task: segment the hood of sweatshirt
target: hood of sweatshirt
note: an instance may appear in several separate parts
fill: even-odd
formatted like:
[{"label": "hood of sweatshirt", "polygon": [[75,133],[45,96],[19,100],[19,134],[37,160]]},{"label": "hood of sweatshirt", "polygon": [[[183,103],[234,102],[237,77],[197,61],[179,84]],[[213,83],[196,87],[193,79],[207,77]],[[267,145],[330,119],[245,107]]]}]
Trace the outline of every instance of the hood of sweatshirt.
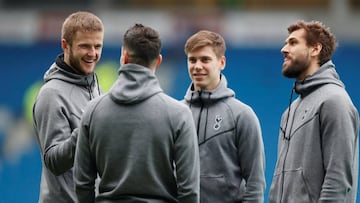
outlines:
[{"label": "hood of sweatshirt", "polygon": [[312,75],[305,78],[304,80],[297,81],[296,80],[294,89],[296,93],[301,95],[303,97],[307,95],[319,87],[326,84],[334,84],[344,88],[345,87],[343,83],[339,80],[339,76],[335,69],[335,65],[333,64],[331,60],[321,66],[318,71],[317,71]]},{"label": "hood of sweatshirt", "polygon": [[160,86],[159,82],[154,73],[152,73],[150,69],[136,64],[127,64],[122,66],[121,66],[118,72],[119,75],[113,86],[111,88],[109,92],[111,99],[117,103],[127,104],[138,103],[158,93],[163,92]]},{"label": "hood of sweatshirt", "polygon": [[56,62],[52,64],[50,68],[45,72],[44,77],[44,81],[47,82],[53,79],[56,79],[68,82],[77,85],[88,87],[94,87],[96,82],[95,76],[95,72],[87,75],[83,75],[75,73],[63,60],[63,54],[57,56],[56,61]]},{"label": "hood of sweatshirt", "polygon": [[226,77],[222,74],[220,75],[221,79],[219,85],[213,90],[208,91],[210,90],[195,91],[194,89],[194,85],[195,84],[191,83],[186,93],[184,98],[186,102],[193,104],[199,104],[203,103],[203,104],[215,102],[219,100],[223,99],[227,97],[233,97],[235,96],[235,92],[229,88],[227,86],[227,82]]}]

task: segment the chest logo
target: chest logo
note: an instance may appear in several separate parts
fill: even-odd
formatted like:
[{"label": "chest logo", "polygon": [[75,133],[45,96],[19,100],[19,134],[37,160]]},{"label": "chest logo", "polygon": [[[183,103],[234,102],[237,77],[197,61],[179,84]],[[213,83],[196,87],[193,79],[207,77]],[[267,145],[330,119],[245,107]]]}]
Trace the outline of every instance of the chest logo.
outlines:
[{"label": "chest logo", "polygon": [[215,123],[213,127],[215,131],[216,130],[219,130],[221,126],[221,121],[222,123],[223,119],[220,115],[216,115],[215,119]]},{"label": "chest logo", "polygon": [[306,109],[305,109],[302,116],[302,120],[304,120],[306,118],[308,111],[309,113],[309,108],[308,108]]}]

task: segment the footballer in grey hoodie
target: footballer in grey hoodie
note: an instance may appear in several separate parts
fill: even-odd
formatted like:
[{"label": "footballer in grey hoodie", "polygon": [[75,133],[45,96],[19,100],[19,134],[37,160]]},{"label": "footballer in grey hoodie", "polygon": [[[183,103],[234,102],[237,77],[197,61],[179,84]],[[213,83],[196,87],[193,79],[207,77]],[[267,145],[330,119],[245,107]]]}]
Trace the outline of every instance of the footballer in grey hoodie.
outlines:
[{"label": "footballer in grey hoodie", "polygon": [[45,83],[42,87],[39,92],[33,108],[33,116],[36,138],[39,145],[43,163],[41,179],[39,202],[65,202],[63,203],[75,202],[75,195],[72,169],[73,165],[78,129],[83,111],[90,100],[101,94],[95,73],[87,75],[81,75],[77,74],[63,62],[63,55],[59,55],[56,61],[44,75],[44,79]]},{"label": "footballer in grey hoodie", "polygon": [[264,171],[265,169],[265,160],[264,149],[259,121],[253,110],[247,105],[236,99],[234,91],[227,87],[227,81],[224,75],[221,73],[221,80],[218,86],[213,90],[193,91],[193,84],[191,84],[185,96],[185,101],[192,111],[197,131],[200,157],[201,202],[207,203],[218,202],[224,203],[243,202],[253,202],[262,203],[264,199],[265,183]]},{"label": "footballer in grey hoodie", "polygon": [[226,59],[225,55],[226,45],[225,41],[220,34],[206,30],[201,30],[190,36],[186,42],[184,51],[187,56],[188,73],[192,81],[186,93],[184,102],[190,107],[194,118],[197,131],[200,159],[200,203],[233,203],[242,202],[263,203],[264,199],[265,183],[264,171],[265,169],[265,157],[260,125],[258,118],[252,108],[246,104],[235,98],[235,94],[233,90],[227,87],[227,81],[225,77],[221,72],[226,67]]},{"label": "footballer in grey hoodie", "polygon": [[83,11],[79,11],[71,14],[66,18],[62,26],[61,35],[61,46],[63,53],[59,55],[45,74],[44,79],[44,83],[39,92],[33,107],[33,122],[37,141],[40,149],[42,161],[42,171],[40,187],[39,203],[72,203],[76,201],[73,177],[73,164],[78,133],[78,129],[83,111],[90,100],[100,95],[101,93],[94,70],[101,57],[103,44],[104,30],[102,21],[95,15],[89,12]]},{"label": "footballer in grey hoodie", "polygon": [[305,202],[309,203],[324,202],[335,202],[354,203],[356,198],[358,177],[358,143],[359,121],[358,113],[338,76],[333,63],[328,60],[317,72],[301,81],[296,81],[294,90],[299,96],[282,115],[278,151],[278,158],[270,191],[270,202],[275,203],[284,202]]},{"label": "footballer in grey hoodie", "polygon": [[[333,63],[330,59],[336,48],[336,37],[319,21],[313,21],[307,22],[300,20],[288,26],[289,35],[286,39],[281,51],[284,56],[282,74],[286,77],[296,79],[291,93],[289,106],[282,115],[279,132],[277,162],[269,194],[270,203],[300,203],[304,202],[309,203],[355,203],[357,190],[359,157],[358,151],[359,143],[358,137],[359,129],[359,115],[336,71]],[[292,96],[295,91],[299,95],[293,103]]]},{"label": "footballer in grey hoodie", "polygon": [[[136,24],[125,32],[121,50],[119,76],[108,93],[92,102],[86,110],[82,119],[75,159],[74,172],[76,192],[79,203],[89,203],[94,202],[111,203],[199,203],[199,154],[195,128],[191,112],[185,105],[165,94],[161,88],[155,73],[160,66],[162,59],[160,52],[161,48],[160,34],[152,28],[141,24]],[[94,183],[98,173],[100,177],[98,196],[94,191]]]},{"label": "footballer in grey hoodie", "polygon": [[[166,203],[176,202],[187,203],[197,203],[199,198],[199,159],[195,128],[190,110],[183,104],[164,94],[155,75],[148,68],[134,64],[125,64],[119,70],[119,77],[108,93],[92,101],[84,114],[79,135],[75,161],[75,169],[76,191],[80,202],[88,203],[93,202],[119,202],[123,203],[131,202]],[[99,193],[95,198],[94,183],[98,172],[100,177]]]}]

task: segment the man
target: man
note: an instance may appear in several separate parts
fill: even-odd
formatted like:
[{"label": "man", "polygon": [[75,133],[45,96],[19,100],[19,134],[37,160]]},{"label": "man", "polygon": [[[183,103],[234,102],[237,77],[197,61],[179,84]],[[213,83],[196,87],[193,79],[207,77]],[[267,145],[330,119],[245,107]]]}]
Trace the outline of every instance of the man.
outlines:
[{"label": "man", "polygon": [[39,203],[63,203],[70,203],[76,201],[73,178],[73,164],[79,125],[83,110],[90,100],[100,95],[100,90],[94,70],[95,66],[100,59],[103,45],[104,28],[101,20],[93,14],[88,12],[76,12],[67,17],[62,26],[61,45],[64,53],[59,55],[44,76],[45,84],[41,87],[33,108],[33,115],[34,125],[37,141],[39,145],[42,158],[42,170]]},{"label": "man", "polygon": [[[161,88],[155,74],[162,61],[161,50],[161,42],[158,32],[151,28],[140,24],[136,24],[125,32],[121,51],[119,75],[109,93],[91,102],[85,112],[82,120],[75,160],[75,175],[76,191],[79,203],[104,202],[118,202],[125,203],[129,202],[176,203],[199,203],[199,159],[195,128],[190,110],[185,105],[166,95]],[[95,196],[94,189],[94,182],[97,172],[101,179],[99,185],[99,194]]]},{"label": "man", "polygon": [[358,113],[345,89],[344,85],[340,80],[331,59],[336,47],[336,38],[321,22],[315,21],[308,22],[299,21],[287,27],[289,34],[281,51],[284,56],[282,74],[286,77],[296,79],[293,89],[299,96],[282,115],[278,145],[278,157],[269,197],[271,203],[288,202],[305,202],[309,203],[316,202],[356,202],[358,175],[358,141],[359,119]]},{"label": "man", "polygon": [[187,63],[189,75],[192,82],[185,96],[185,101],[192,111],[197,131],[200,154],[200,197],[202,203],[212,203],[219,202],[223,203],[232,202],[256,202],[263,203],[264,197],[265,184],[264,169],[265,165],[264,150],[259,121],[252,108],[238,100],[235,97],[234,91],[227,87],[227,81],[225,77],[221,72],[225,67],[226,63],[225,53],[226,47],[224,39],[219,34],[209,31],[204,30],[192,35],[187,41],[185,45],[185,52],[187,56]]}]

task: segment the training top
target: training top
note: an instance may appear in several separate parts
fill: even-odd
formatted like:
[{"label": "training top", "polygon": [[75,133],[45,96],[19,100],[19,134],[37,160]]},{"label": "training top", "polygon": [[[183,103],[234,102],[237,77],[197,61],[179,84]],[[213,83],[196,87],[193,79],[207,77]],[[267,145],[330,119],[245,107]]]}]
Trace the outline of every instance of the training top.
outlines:
[{"label": "training top", "polygon": [[83,111],[90,100],[100,95],[101,91],[98,85],[95,73],[87,75],[80,75],[73,72],[71,68],[67,66],[63,60],[63,54],[58,56],[56,60],[46,72],[44,76],[44,84],[39,91],[33,109],[33,119],[36,139],[40,149],[42,160],[42,169],[40,189],[39,203],[70,203],[75,202],[75,194],[73,178],[73,164],[77,135],[77,131]]},{"label": "training top", "polygon": [[[137,202],[160,203],[199,203],[199,165],[198,148],[195,129],[191,113],[187,106],[163,93],[156,76],[148,68],[134,64],[125,64],[119,70],[119,76],[109,92],[91,102],[84,114],[79,135],[74,168],[75,168],[76,194],[80,203],[97,202],[119,202],[124,203]],[[93,189],[97,172],[100,176],[99,193],[96,197]]]},{"label": "training top", "polygon": [[339,77],[331,60],[324,64],[313,74],[307,77],[303,80],[296,80],[294,90],[299,95],[289,108],[284,111],[281,120],[279,137],[278,142],[278,156],[273,178],[269,194],[269,199],[271,203],[288,202],[305,202],[309,203],[332,202],[355,203],[357,190],[358,176],[358,148],[359,116],[357,111],[345,89],[344,85],[339,78]]},{"label": "training top", "polygon": [[221,73],[221,80],[218,86],[213,90],[209,91],[205,90],[199,91],[195,91],[192,82],[186,93],[184,102],[189,106],[193,114],[197,130],[200,158],[200,193],[201,203],[227,203],[244,202],[263,203],[265,188],[265,159],[263,142],[261,132],[260,124],[258,119],[251,107],[236,99],[234,91],[227,87],[227,81],[224,75]]}]

